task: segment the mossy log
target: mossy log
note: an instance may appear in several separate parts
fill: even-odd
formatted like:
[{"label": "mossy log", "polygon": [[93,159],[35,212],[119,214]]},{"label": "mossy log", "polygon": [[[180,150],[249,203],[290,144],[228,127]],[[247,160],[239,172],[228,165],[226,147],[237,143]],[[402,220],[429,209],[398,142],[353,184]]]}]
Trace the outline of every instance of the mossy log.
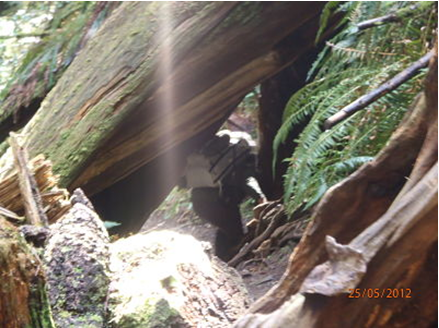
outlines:
[{"label": "mossy log", "polygon": [[437,44],[435,54],[431,62],[425,85],[425,92],[418,97],[413,107],[387,145],[373,161],[365,165],[345,180],[330,189],[319,204],[303,237],[291,258],[287,271],[280,283],[253,305],[249,312],[235,326],[240,328],[297,326],[307,327],[437,327],[437,252],[438,228],[437,223],[438,187],[437,166],[438,132],[437,85]]},{"label": "mossy log", "polygon": [[0,326],[7,328],[21,328],[25,327],[46,328],[54,328],[45,286],[45,280],[43,266],[35,252],[26,242],[15,227],[0,216]]},{"label": "mossy log", "polygon": [[[72,201],[74,205],[60,220],[51,226],[50,235],[46,243],[43,260],[47,277],[48,296],[57,327],[69,328],[78,327],[99,328],[105,326],[106,297],[110,278],[108,269],[109,259],[109,239],[108,234],[102,222],[93,209],[81,203],[76,190],[75,192],[76,200]],[[82,198],[87,203],[88,199]]]},{"label": "mossy log", "polygon": [[[89,195],[101,190],[161,155],[166,151],[206,129],[214,123],[226,117],[231,105],[235,103],[256,84],[280,70],[313,45],[316,30],[315,26],[324,2],[190,2],[160,3],[128,2],[122,4],[81,51],[43,102],[36,115],[24,129],[27,135],[26,144],[31,156],[42,152],[53,161],[55,172],[61,175],[61,185],[71,187],[82,186]],[[3,167],[10,155],[7,151],[2,160]]]}]

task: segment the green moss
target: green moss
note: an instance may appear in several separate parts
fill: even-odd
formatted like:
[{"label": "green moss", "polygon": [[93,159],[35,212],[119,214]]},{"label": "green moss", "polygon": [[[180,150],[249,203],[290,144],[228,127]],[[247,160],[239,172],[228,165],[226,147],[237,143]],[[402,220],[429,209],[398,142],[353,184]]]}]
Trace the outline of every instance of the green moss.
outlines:
[{"label": "green moss", "polygon": [[[158,30],[157,4],[123,3],[118,14],[113,15],[114,24],[118,23],[119,33],[115,34],[111,24],[105,25],[99,30],[99,37],[90,41],[85,49],[81,52],[46,98],[32,122],[34,127],[28,131],[27,143],[31,157],[43,152],[53,163],[54,172],[60,175],[60,186],[67,186],[83,171],[84,167],[121,122],[136,109],[141,102],[157,88],[157,79],[153,79],[160,55],[158,47],[154,46],[154,33]],[[199,17],[204,17],[215,11],[221,4],[201,2],[197,3],[172,4],[172,22],[176,27],[196,12]],[[194,46],[193,42],[199,42],[199,38],[191,39],[185,37],[191,33],[199,33],[198,26],[193,26],[187,31],[171,32],[180,37],[175,39],[175,54],[183,55]],[[86,113],[75,121],[78,111],[91,101],[101,90],[109,90],[95,104],[91,104]],[[121,69],[128,69],[123,79],[108,85],[121,75]],[[246,16],[242,16],[248,5],[244,5],[239,14],[243,20]],[[92,59],[98,57],[102,59],[97,63]],[[128,55],[126,49],[133,49]],[[132,17],[128,21],[125,17]],[[206,24],[205,20],[199,20]],[[147,51],[142,51],[146,47]]]},{"label": "green moss", "polygon": [[218,29],[221,30],[228,28],[232,26],[239,26],[246,25],[250,22],[255,20],[259,15],[259,14],[262,9],[264,4],[260,3],[248,2],[240,2],[233,11],[232,13],[227,16],[219,26]]},{"label": "green moss", "polygon": [[29,306],[29,310],[32,322],[32,327],[47,328],[56,328],[53,320],[46,289],[44,284],[41,278],[38,282],[34,282],[31,286],[30,295]]},{"label": "green moss", "polygon": [[118,323],[117,321],[117,328],[135,328],[139,327],[150,328],[167,328],[171,327],[173,323],[180,320],[180,316],[176,310],[170,307],[169,303],[164,299],[156,300],[148,299],[142,308],[132,314],[128,315],[124,315]]}]

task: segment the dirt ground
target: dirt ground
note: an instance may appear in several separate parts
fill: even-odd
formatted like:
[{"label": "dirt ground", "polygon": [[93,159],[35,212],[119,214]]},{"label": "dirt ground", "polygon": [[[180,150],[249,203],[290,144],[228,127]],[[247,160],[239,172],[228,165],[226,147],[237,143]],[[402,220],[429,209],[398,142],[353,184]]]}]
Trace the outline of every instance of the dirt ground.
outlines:
[{"label": "dirt ground", "polygon": [[[188,190],[180,189],[174,189],[168,197],[156,211],[152,213],[141,230],[143,232],[155,230],[170,230],[185,234],[189,234],[201,241],[213,244],[215,238],[216,228],[210,224],[200,219],[193,211]],[[296,243],[290,242],[280,248],[275,248],[264,258],[252,258],[238,264],[236,268],[241,275],[250,295],[253,299],[257,299],[263,295],[273,286],[279,281],[284,272],[293,249]],[[248,203],[244,203],[241,209],[244,221],[249,220],[252,212],[249,209],[252,205]]]}]

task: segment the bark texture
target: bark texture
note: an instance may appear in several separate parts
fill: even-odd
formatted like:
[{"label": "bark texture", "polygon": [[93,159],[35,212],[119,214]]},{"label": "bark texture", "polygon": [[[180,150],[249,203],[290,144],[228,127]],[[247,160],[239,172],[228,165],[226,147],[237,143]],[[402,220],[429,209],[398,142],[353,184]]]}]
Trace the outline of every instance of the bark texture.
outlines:
[{"label": "bark texture", "polygon": [[46,98],[38,112],[25,128],[27,146],[31,156],[43,152],[53,161],[55,171],[61,175],[62,186],[83,186],[88,195],[104,189],[145,164],[150,162],[168,150],[202,131],[223,117],[232,104],[236,102],[257,83],[275,73],[292,61],[302,50],[302,46],[312,43],[315,35],[306,28],[316,19],[324,3],[312,2],[277,2],[272,3],[254,2],[191,2],[159,3],[127,2],[120,6],[79,54]]},{"label": "bark texture", "polygon": [[[243,317],[235,327],[285,327],[285,324],[304,327],[428,327],[437,325],[437,190],[437,48],[426,80],[425,91],[418,99],[386,147],[375,160],[365,165],[350,177],[329,190],[318,206],[312,220],[291,259],[286,274],[279,284],[251,307],[251,313]],[[359,290],[359,297],[349,298],[349,289]],[[399,290],[399,296],[387,298],[389,291]],[[412,292],[411,298],[401,296],[401,289]],[[368,294],[369,289],[379,294]]]},{"label": "bark texture", "polygon": [[55,327],[52,321],[49,304],[45,288],[45,278],[42,264],[35,252],[26,242],[14,226],[0,216],[0,323],[0,327],[15,328],[29,327],[44,328],[51,328]]},{"label": "bark texture", "polygon": [[108,267],[109,263],[109,239],[108,234],[101,220],[92,209],[81,203],[77,202],[58,222],[52,225],[50,235],[45,248],[44,257],[45,269],[48,277],[47,284],[49,297],[54,319],[58,327],[94,327],[98,328],[104,327],[106,318],[105,314],[106,308],[105,303],[110,279]]}]

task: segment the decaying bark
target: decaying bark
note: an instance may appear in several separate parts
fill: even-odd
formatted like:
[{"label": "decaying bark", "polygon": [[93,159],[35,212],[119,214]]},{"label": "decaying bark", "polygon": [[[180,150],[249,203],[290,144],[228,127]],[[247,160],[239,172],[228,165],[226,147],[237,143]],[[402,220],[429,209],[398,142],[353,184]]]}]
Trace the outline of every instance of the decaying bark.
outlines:
[{"label": "decaying bark", "polygon": [[45,280],[43,266],[33,249],[27,245],[24,239],[13,225],[0,217],[0,320],[0,327],[15,328],[31,327],[48,328],[53,328],[54,325],[51,318],[49,305],[45,288]]},{"label": "decaying bark", "polygon": [[[321,201],[305,234],[290,260],[290,264],[282,281],[261,299],[253,305],[249,314],[243,317],[235,327],[283,327],[287,326],[309,327],[433,327],[437,319],[437,194],[438,187],[437,174],[437,48],[431,63],[425,90],[391,139],[387,147],[381,151],[375,160],[365,165],[347,179],[330,189]],[[359,294],[351,293],[351,299],[348,291],[356,288]]]},{"label": "decaying bark", "polygon": [[[37,186],[41,193],[43,208],[46,215],[50,223],[54,222],[66,212],[71,206],[70,202],[68,199],[68,192],[64,189],[57,188],[58,177],[53,175],[51,162],[45,159],[44,156],[38,156],[29,161],[29,170],[35,179]],[[0,202],[1,206],[14,213],[20,216],[25,216],[25,211],[24,202],[20,191],[19,180],[16,170],[7,176],[0,181]]]},{"label": "decaying bark", "polygon": [[53,161],[55,172],[60,174],[62,186],[83,186],[88,195],[102,190],[170,149],[200,132],[224,116],[229,107],[256,84],[283,68],[311,45],[315,35],[308,25],[317,20],[324,3],[314,2],[301,3],[297,2],[188,2],[160,3],[124,2],[79,54],[47,97],[36,115],[26,127],[27,138],[26,144],[31,156],[43,152]]}]

